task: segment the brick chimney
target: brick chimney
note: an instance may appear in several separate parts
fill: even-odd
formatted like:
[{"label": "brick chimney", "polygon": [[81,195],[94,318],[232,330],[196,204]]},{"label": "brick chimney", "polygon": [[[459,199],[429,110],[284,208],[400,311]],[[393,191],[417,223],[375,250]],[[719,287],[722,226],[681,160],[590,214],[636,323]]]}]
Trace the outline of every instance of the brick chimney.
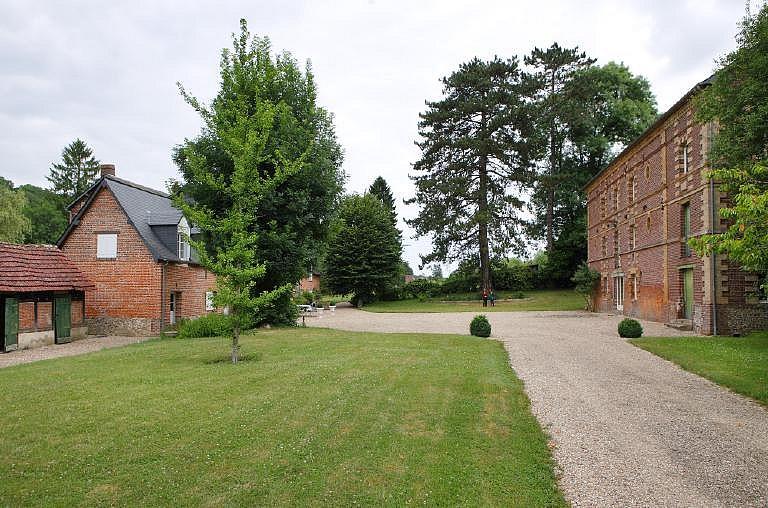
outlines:
[{"label": "brick chimney", "polygon": [[114,164],[101,164],[100,166],[101,176],[115,176],[116,171],[115,166]]}]

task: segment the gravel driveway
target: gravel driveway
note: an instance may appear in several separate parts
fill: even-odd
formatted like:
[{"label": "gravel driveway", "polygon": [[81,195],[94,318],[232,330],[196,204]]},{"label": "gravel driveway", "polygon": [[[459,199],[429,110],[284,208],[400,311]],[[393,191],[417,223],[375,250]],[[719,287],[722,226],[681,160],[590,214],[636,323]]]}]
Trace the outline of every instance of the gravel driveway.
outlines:
[{"label": "gravel driveway", "polygon": [[92,352],[107,348],[118,347],[147,340],[151,337],[103,336],[105,337],[90,337],[65,344],[51,345],[30,349],[15,351],[7,353],[0,353],[0,368],[52,358],[78,355]]},{"label": "gravel driveway", "polygon": [[[555,444],[553,452],[559,468],[560,486],[573,506],[768,506],[768,409],[620,340],[616,334],[618,316],[572,312],[489,313],[494,336],[503,342],[509,353],[510,363],[524,383],[536,416]],[[334,315],[326,311],[322,317],[308,319],[308,325],[359,331],[466,333],[473,313],[407,314],[376,314],[340,307]],[[646,336],[681,334],[658,323],[643,322]]]}]

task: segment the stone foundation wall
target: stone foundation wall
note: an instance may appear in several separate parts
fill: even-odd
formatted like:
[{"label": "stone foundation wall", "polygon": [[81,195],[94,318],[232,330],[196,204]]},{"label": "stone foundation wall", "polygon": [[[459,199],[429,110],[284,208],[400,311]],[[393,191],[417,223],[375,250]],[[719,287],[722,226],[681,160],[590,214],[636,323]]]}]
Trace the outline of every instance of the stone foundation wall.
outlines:
[{"label": "stone foundation wall", "polygon": [[96,335],[146,336],[158,335],[160,326],[159,319],[140,318],[94,317],[86,319],[87,328],[91,334]]},{"label": "stone foundation wall", "polygon": [[722,335],[731,334],[745,334],[751,331],[760,330],[768,330],[768,303],[759,303],[757,304],[731,305],[719,305],[717,310],[718,318],[718,333]]},{"label": "stone foundation wall", "polygon": [[53,344],[55,341],[54,330],[46,330],[46,331],[18,333],[18,349],[30,349]]}]

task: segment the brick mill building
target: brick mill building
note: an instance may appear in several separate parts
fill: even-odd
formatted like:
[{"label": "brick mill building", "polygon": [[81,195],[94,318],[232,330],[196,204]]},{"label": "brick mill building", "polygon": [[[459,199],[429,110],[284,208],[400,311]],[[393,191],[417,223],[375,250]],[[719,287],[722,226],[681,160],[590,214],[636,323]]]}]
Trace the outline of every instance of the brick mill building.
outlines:
[{"label": "brick mill building", "polygon": [[599,289],[595,297],[597,310],[673,324],[705,334],[741,333],[753,329],[768,328],[768,304],[758,298],[759,277],[741,270],[721,255],[700,257],[688,247],[686,239],[725,230],[717,209],[727,198],[707,176],[706,156],[714,131],[714,125],[696,123],[691,98],[710,83],[707,79],[693,88],[622,152],[586,186],[588,205],[588,264],[602,274]]},{"label": "brick mill building", "polygon": [[194,318],[213,311],[212,297],[216,284],[215,276],[195,262],[195,255],[186,238],[196,232],[166,194],[116,177],[114,165],[103,165],[101,178],[69,206],[70,223],[58,241],[59,248],[93,282],[94,287],[85,291],[85,316],[91,333],[152,335],[182,318]]}]

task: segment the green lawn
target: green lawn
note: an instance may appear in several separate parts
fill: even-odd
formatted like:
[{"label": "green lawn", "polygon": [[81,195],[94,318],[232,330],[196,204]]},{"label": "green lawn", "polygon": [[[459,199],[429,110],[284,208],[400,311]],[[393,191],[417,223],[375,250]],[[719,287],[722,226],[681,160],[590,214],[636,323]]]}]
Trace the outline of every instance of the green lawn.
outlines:
[{"label": "green lawn", "polygon": [[529,411],[529,402],[500,342],[463,336],[439,335],[369,334],[302,328],[265,330],[243,339],[243,353],[250,359],[236,366],[226,363],[227,344],[224,339],[165,339],[91,354],[0,369],[0,404],[3,424],[0,436],[0,505],[248,506],[255,505],[372,506],[418,504],[438,505],[565,506],[554,477],[546,437]]},{"label": "green lawn", "polygon": [[[422,301],[417,299],[376,302],[365,306],[363,310],[374,312],[426,312],[430,313],[439,312],[499,312],[522,311],[559,311],[584,310],[585,301],[572,288],[562,290],[548,290],[524,291],[525,298],[520,299],[498,300],[494,307],[483,308],[481,300],[470,300],[478,295],[465,294],[467,301],[444,301],[448,298],[433,298]],[[498,298],[506,298],[512,292],[501,292]],[[450,295],[451,299],[461,298],[463,295]]]},{"label": "green lawn", "polygon": [[735,392],[748,396],[768,406],[768,332],[760,332],[743,338],[725,337],[652,338],[634,339],[630,341],[637,346],[679,365],[684,369],[702,376],[728,388]]}]

